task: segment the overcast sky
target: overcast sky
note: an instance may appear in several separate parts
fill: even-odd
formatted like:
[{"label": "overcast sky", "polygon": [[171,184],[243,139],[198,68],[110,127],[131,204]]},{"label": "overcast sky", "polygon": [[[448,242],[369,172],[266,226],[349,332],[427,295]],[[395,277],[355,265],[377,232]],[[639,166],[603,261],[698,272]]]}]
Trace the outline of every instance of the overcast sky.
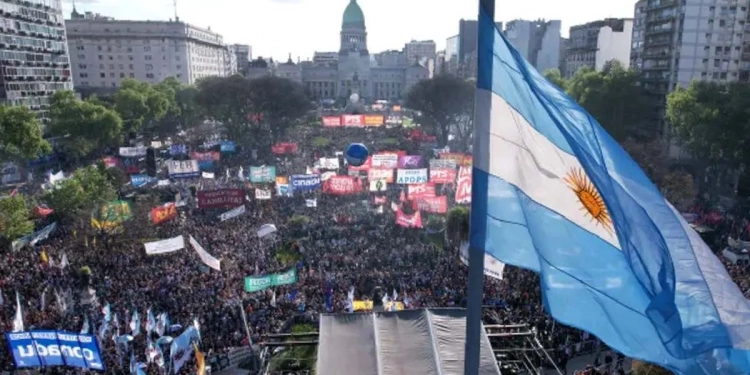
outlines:
[{"label": "overcast sky", "polygon": [[[208,27],[222,34],[226,43],[250,44],[253,49],[253,57],[263,56],[286,60],[290,52],[295,59],[311,57],[314,51],[337,51],[343,11],[350,0],[177,0],[177,13],[181,20],[202,27]],[[401,48],[410,40],[435,40],[439,50],[444,48],[446,38],[457,34],[459,19],[476,19],[478,0],[357,0],[364,12],[368,35],[368,47],[371,52]],[[635,0],[496,0],[496,20],[501,21],[544,18],[562,20],[563,36],[567,36],[570,26],[609,17],[623,17],[632,18]],[[124,20],[167,20],[175,16],[173,0],[74,0],[79,12],[90,11]],[[63,0],[66,19],[72,9],[72,0]]]}]

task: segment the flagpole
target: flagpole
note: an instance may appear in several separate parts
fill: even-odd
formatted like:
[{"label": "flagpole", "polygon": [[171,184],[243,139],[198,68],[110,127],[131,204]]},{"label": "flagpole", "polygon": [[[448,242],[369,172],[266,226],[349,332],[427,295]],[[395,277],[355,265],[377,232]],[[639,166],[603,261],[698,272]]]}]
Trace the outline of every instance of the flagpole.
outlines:
[{"label": "flagpole", "polygon": [[[467,297],[467,312],[464,375],[479,375],[482,320],[482,307],[484,276],[484,249],[476,246],[469,246],[469,267]],[[478,19],[478,41],[476,50],[477,56],[477,90],[481,82],[492,82],[492,54],[484,49],[494,47],[494,32],[487,32],[483,29],[482,14],[486,12],[492,25],[494,28],[495,0],[479,0]],[[477,174],[473,172],[472,185],[472,204],[486,204],[486,198],[478,199],[474,195],[487,190],[487,177],[482,178]],[[489,121],[491,109],[488,104],[479,99],[478,93],[475,102],[475,120],[474,129],[479,128],[477,121]],[[480,157],[479,153],[488,151],[488,140],[483,137],[474,136],[473,159]],[[486,225],[485,218],[472,216],[471,225],[484,229]],[[483,184],[483,188],[474,188]],[[474,165],[478,165],[475,160]],[[474,232],[471,227],[470,232]]]}]

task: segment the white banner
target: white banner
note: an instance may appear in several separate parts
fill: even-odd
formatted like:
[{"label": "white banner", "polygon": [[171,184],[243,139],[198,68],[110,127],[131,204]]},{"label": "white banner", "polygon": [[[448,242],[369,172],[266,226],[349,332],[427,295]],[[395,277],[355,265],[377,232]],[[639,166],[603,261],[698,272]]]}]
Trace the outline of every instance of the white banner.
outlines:
[{"label": "white banner", "polygon": [[372,167],[377,168],[387,168],[392,169],[398,167],[398,155],[394,154],[381,154],[377,155],[372,155]]},{"label": "white banner", "polygon": [[274,224],[263,224],[257,232],[258,237],[261,238],[265,237],[277,231],[277,229]]},{"label": "white banner", "polygon": [[166,179],[162,180],[159,180],[157,184],[157,186],[169,186],[171,184],[170,180]]},{"label": "white banner", "polygon": [[196,177],[200,174],[200,170],[198,165],[198,161],[194,160],[184,160],[180,161],[174,160],[167,160],[166,162],[168,170],[170,177],[176,178],[183,177]]},{"label": "white banner", "polygon": [[[503,279],[503,273],[505,264],[497,260],[493,257],[485,252],[484,267],[484,274],[490,277],[501,280]],[[461,243],[459,254],[461,262],[468,267],[469,265],[469,246],[468,242]]]},{"label": "white banner", "polygon": [[190,235],[189,241],[192,246],[202,261],[208,266],[218,271],[221,271],[220,266],[220,261],[211,255]]},{"label": "white banner", "polygon": [[332,177],[337,175],[337,173],[335,172],[323,172],[320,177],[321,181],[326,181]]},{"label": "white banner", "polygon": [[259,200],[270,200],[272,197],[272,193],[270,189],[266,189],[256,188],[255,191],[255,198]]},{"label": "white banner", "polygon": [[147,255],[155,255],[168,253],[180,250],[185,247],[184,239],[182,235],[176,237],[164,240],[153,242],[146,243],[144,244]]},{"label": "white banner", "polygon": [[375,181],[370,181],[370,191],[373,192],[379,192],[386,191],[387,189],[387,184],[386,180],[373,180]]},{"label": "white banner", "polygon": [[119,155],[125,157],[137,157],[146,156],[147,152],[147,148],[143,146],[139,146],[141,147],[120,147],[119,150]]},{"label": "white banner", "polygon": [[215,174],[211,172],[202,172],[201,176],[205,179],[213,179],[215,178]]},{"label": "white banner", "polygon": [[397,176],[397,184],[413,184],[428,183],[428,170],[425,168],[421,169],[398,169]]},{"label": "white banner", "polygon": [[320,169],[335,170],[339,169],[339,159],[337,158],[320,158],[319,161]]},{"label": "white banner", "polygon": [[306,207],[311,208],[316,208],[317,206],[317,199],[306,199]]},{"label": "white banner", "polygon": [[237,217],[245,213],[246,209],[244,205],[243,205],[223,213],[218,216],[219,220],[223,222],[224,221]]}]

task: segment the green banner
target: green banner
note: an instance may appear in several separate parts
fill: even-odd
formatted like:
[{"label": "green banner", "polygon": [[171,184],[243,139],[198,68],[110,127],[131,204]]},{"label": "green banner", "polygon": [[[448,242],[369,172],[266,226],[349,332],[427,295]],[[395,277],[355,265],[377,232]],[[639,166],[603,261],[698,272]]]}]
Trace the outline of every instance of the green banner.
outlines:
[{"label": "green banner", "polygon": [[132,217],[130,202],[118,200],[119,201],[113,201],[105,204],[92,215],[92,226],[98,229],[110,229],[115,227],[128,220]]},{"label": "green banner", "polygon": [[295,267],[286,272],[278,274],[274,274],[258,277],[245,277],[245,288],[246,292],[255,292],[264,290],[271,287],[292,284],[296,283],[297,279],[296,267]]}]

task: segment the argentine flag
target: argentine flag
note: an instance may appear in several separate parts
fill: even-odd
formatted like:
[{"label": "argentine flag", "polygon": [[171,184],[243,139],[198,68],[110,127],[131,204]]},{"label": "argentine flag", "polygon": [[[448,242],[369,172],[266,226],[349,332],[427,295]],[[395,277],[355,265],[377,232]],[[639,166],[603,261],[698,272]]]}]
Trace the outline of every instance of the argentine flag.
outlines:
[{"label": "argentine flag", "polygon": [[527,63],[496,28],[491,16],[482,8],[479,23],[478,66],[470,244],[500,261],[535,271],[540,275],[544,307],[558,321],[593,333],[614,349],[626,355],[658,364],[681,374],[750,374],[747,350],[750,346],[750,304],[729,276],[721,263],[615,140],[586,112]]}]

